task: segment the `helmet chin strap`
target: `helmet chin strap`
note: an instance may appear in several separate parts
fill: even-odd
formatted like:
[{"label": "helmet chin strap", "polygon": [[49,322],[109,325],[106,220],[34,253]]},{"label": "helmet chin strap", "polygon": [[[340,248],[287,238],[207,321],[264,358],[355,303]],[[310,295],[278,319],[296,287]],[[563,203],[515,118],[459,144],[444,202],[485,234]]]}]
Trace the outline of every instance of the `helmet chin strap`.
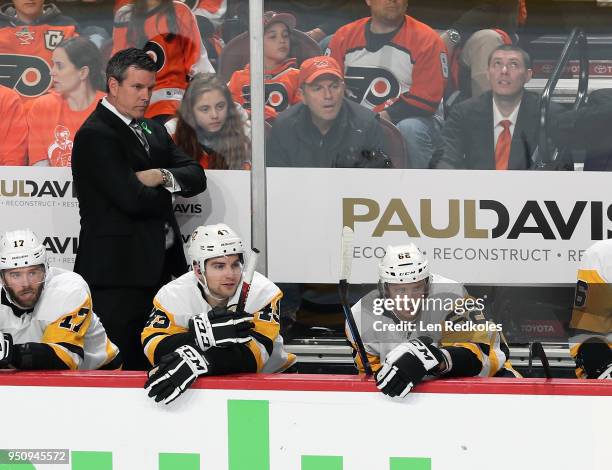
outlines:
[{"label": "helmet chin strap", "polygon": [[[236,290],[232,296],[224,297],[218,297],[213,294],[209,288],[207,282],[205,274],[205,269],[200,268],[201,276],[196,276],[200,284],[203,288],[206,296],[210,296],[213,299],[218,302],[228,301],[234,295]],[[239,287],[242,280],[242,273],[239,282]]]}]

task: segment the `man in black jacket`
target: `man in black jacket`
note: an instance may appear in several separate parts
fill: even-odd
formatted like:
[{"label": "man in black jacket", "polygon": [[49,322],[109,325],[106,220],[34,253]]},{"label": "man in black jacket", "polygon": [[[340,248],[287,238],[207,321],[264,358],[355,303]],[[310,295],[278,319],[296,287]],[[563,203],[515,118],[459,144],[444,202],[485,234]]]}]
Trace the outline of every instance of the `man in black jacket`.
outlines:
[{"label": "man in black jacket", "polygon": [[337,62],[332,57],[320,56],[305,60],[300,68],[299,82],[303,103],[292,106],[277,117],[267,141],[266,154],[267,166],[278,167],[358,167],[383,168],[391,165],[383,151],[383,132],[376,113],[344,98],[345,87],[342,72]]},{"label": "man in black jacket", "polygon": [[94,308],[113,342],[118,345],[123,355],[125,369],[142,369],[145,364],[139,337],[152,306],[152,300],[157,290],[173,276],[183,275],[187,268],[179,230],[173,213],[172,194],[190,197],[206,190],[206,178],[200,166],[175,146],[162,125],[143,117],[149,103],[155,80],[156,64],[141,50],[132,48],[121,51],[111,58],[106,69],[108,95],[99,104],[77,133],[74,140],[72,170],[80,206],[81,228],[75,271],[82,275],[91,287]]},{"label": "man in black jacket", "polygon": [[434,165],[439,168],[482,169],[527,169],[531,167],[533,154],[538,144],[539,128],[539,95],[524,90],[524,86],[532,76],[529,56],[521,49],[515,46],[505,45],[496,49],[489,58],[488,75],[492,90],[454,106],[443,128],[444,153],[441,159],[434,158]]}]

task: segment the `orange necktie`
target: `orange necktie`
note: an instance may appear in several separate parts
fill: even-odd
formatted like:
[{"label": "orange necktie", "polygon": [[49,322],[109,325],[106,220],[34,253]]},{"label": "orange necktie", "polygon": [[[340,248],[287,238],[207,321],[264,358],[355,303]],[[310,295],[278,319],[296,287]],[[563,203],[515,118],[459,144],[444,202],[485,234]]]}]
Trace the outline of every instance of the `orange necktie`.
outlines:
[{"label": "orange necktie", "polygon": [[495,149],[495,158],[496,170],[507,170],[509,161],[511,142],[511,136],[510,132],[511,120],[503,120],[498,124],[504,127],[500,135],[499,135]]}]

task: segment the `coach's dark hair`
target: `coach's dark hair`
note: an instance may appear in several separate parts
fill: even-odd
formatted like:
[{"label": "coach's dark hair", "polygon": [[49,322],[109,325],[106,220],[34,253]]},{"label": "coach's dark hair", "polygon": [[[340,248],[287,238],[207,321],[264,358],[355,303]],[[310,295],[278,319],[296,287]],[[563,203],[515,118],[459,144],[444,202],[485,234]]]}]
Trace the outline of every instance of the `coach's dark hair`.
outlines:
[{"label": "coach's dark hair", "polygon": [[96,45],[86,37],[80,36],[67,39],[61,42],[57,47],[63,49],[67,55],[71,63],[78,69],[85,67],[89,69],[88,79],[91,86],[98,91],[104,89],[104,79],[102,73],[103,61],[101,53]]},{"label": "coach's dark hair", "polygon": [[134,48],[128,48],[120,51],[113,55],[109,61],[106,68],[106,91],[109,92],[108,83],[111,78],[115,78],[120,84],[126,78],[127,68],[133,67],[139,70],[143,70],[153,72],[157,72],[157,67],[154,61],[142,49]]},{"label": "coach's dark hair", "polygon": [[515,45],[508,44],[504,44],[495,48],[491,53],[488,58],[488,65],[490,66],[493,55],[498,51],[514,51],[520,53],[523,59],[524,64],[526,69],[530,69],[532,65],[530,56],[526,51],[519,47]]}]

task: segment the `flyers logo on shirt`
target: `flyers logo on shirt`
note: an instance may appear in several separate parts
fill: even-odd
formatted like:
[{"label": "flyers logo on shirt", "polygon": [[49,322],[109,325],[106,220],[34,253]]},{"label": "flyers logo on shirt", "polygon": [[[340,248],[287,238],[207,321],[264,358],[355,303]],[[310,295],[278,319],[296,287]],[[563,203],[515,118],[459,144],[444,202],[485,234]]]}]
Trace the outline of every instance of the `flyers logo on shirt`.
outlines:
[{"label": "flyers logo on shirt", "polygon": [[57,125],[54,130],[54,142],[48,147],[48,158],[52,166],[58,167],[59,166],[71,166],[71,154],[73,146],[73,142],[71,139],[71,134],[69,129],[62,125]]},{"label": "flyers logo on shirt", "polygon": [[22,28],[24,29],[15,32],[16,36],[20,42],[20,45],[29,45],[33,43],[34,41],[34,32],[30,31],[27,27]]},{"label": "flyers logo on shirt", "polygon": [[[289,96],[285,87],[280,83],[265,83],[265,96],[266,104],[272,107],[275,111],[280,112],[286,109],[289,105]],[[242,96],[244,100],[243,107],[246,109],[251,109],[250,90],[249,84],[242,87]]]},{"label": "flyers logo on shirt", "polygon": [[143,48],[143,49],[151,58],[155,63],[157,67],[157,71],[160,71],[164,66],[166,62],[166,55],[164,50],[160,44],[154,41],[148,41]]},{"label": "flyers logo on shirt", "polygon": [[397,79],[392,72],[380,67],[346,66],[345,81],[352,99],[370,108],[380,105],[391,99],[397,98],[400,93],[400,85]]},{"label": "flyers logo on shirt", "polygon": [[44,59],[34,56],[14,54],[0,54],[0,84],[14,89],[22,96],[32,98],[40,95],[47,91],[51,83],[50,67]]},{"label": "flyers logo on shirt", "polygon": [[53,50],[61,43],[64,38],[64,33],[59,30],[49,30],[44,33],[45,47],[49,50]]}]

